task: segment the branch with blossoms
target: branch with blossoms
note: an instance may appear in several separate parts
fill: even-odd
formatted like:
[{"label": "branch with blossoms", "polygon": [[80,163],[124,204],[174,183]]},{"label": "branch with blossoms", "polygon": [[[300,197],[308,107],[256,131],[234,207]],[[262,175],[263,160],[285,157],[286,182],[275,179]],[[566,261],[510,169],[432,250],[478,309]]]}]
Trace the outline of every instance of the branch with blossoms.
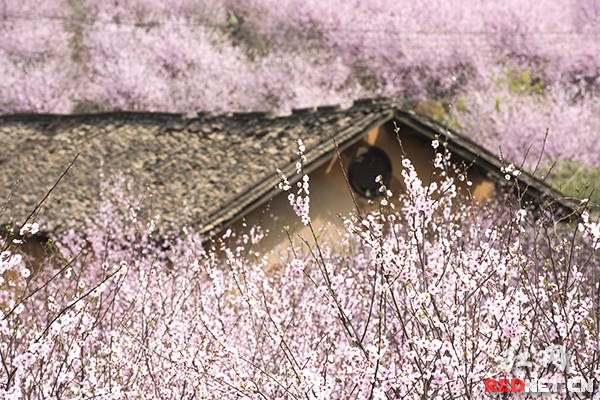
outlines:
[{"label": "branch with blossoms", "polygon": [[[320,245],[310,220],[309,213],[309,204],[310,200],[309,193],[309,179],[308,175],[304,173],[304,165],[307,160],[304,154],[305,148],[301,139],[298,139],[298,153],[300,160],[296,165],[296,174],[302,174],[302,180],[297,183],[299,189],[296,196],[292,193],[288,194],[288,199],[294,210],[297,216],[301,218],[304,225],[309,227],[315,244],[316,251],[310,250],[310,246],[307,241],[303,238],[302,239],[309,249],[312,258],[315,260],[324,282],[326,283],[325,288],[328,289],[328,293],[311,277],[305,269],[304,274],[308,277],[314,285],[321,288],[320,292],[323,296],[324,300],[329,303],[332,313],[337,316],[343,327],[348,338],[366,354],[366,351],[364,347],[357,331],[347,316],[345,311],[341,306],[336,293],[332,288],[330,264],[326,263],[324,258],[322,249]],[[281,171],[276,170],[282,181],[279,185],[280,189],[287,191],[290,189],[290,185],[285,176],[281,174]],[[297,260],[293,260],[294,268],[297,272],[303,263]]]},{"label": "branch with blossoms", "polygon": [[277,173],[281,180],[279,185],[279,189],[289,192],[288,199],[296,214],[302,219],[302,223],[306,226],[310,224],[309,209],[310,198],[309,185],[309,176],[303,172],[306,161],[306,157],[304,154],[305,148],[301,139],[297,140],[298,148],[298,154],[301,160],[296,163],[296,174],[302,174],[302,179],[297,182],[298,190],[296,194],[295,194],[290,191],[292,188],[286,177],[281,172],[278,168]]}]

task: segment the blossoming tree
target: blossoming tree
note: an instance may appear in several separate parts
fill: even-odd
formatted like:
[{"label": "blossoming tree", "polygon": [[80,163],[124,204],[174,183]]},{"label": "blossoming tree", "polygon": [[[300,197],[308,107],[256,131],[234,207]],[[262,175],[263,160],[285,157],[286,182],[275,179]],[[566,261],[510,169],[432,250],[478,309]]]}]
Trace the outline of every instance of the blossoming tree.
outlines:
[{"label": "blossoming tree", "polygon": [[[435,162],[437,183],[421,181],[408,158],[402,160],[406,193],[398,197],[382,185],[379,211],[366,215],[358,213],[344,217],[343,252],[312,234],[300,249],[290,246],[277,268],[265,271],[265,257],[247,248],[261,237],[231,234],[233,241],[202,238],[184,225],[166,246],[156,243],[155,219],[142,220],[116,187],[114,201],[107,201],[89,221],[85,237],[70,232],[59,243],[61,261],[34,267],[6,246],[0,258],[2,270],[0,325],[0,394],[5,398],[190,399],[194,398],[311,399],[373,399],[486,398],[484,379],[507,377],[561,381],[575,377],[588,381],[600,380],[598,319],[599,308],[597,255],[600,248],[600,225],[590,220],[583,201],[579,225],[560,224],[548,209],[527,204],[519,197],[481,207],[468,201],[453,182],[454,168],[443,144],[433,143],[438,150]],[[309,204],[309,180],[304,178],[296,192],[282,175],[282,189],[290,191],[290,202],[305,225],[311,226]],[[545,347],[560,345],[569,351],[568,368],[561,370],[551,363],[538,368]],[[531,355],[529,366],[514,370],[504,357],[510,349]],[[21,235],[37,230],[36,224],[24,225]],[[597,385],[582,395],[599,398]],[[575,394],[568,391],[555,394],[566,399]],[[169,237],[167,228],[161,227],[160,236]],[[303,174],[303,159],[296,173]]]}]

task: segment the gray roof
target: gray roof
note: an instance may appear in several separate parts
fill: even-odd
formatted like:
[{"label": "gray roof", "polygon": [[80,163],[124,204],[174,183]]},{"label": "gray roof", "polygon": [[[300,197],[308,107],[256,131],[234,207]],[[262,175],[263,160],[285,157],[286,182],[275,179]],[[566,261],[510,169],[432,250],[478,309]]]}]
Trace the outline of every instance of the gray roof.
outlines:
[{"label": "gray roof", "polygon": [[[264,202],[278,192],[276,169],[280,169],[289,177],[293,177],[297,160],[295,140],[302,139],[305,145],[309,172],[334,155],[333,134],[342,150],[359,140],[369,131],[393,119],[412,128],[427,140],[439,135],[447,140],[451,151],[467,161],[477,157],[477,165],[502,181],[501,165],[496,156],[460,135],[449,131],[438,124],[409,110],[390,100],[357,100],[349,110],[331,106],[294,111],[290,116],[275,116],[264,113],[230,113],[219,115],[200,114],[193,118],[178,114],[131,112],[119,112],[79,115],[5,115],[0,117],[0,196],[7,198],[18,179],[19,184],[0,222],[6,223],[9,215],[21,223],[53,185],[74,157],[80,154],[74,165],[44,204],[40,217],[49,223],[49,230],[56,232],[66,228],[73,220],[76,228],[81,222],[81,212],[91,214],[99,197],[100,169],[108,177],[122,172],[125,177],[133,177],[137,185],[130,192],[139,195],[147,184],[153,191],[152,203],[145,199],[143,204],[161,214],[161,221],[174,221],[186,206],[193,221],[205,233],[225,226]],[[534,180],[533,197],[561,196],[540,181]],[[530,177],[524,173],[519,184],[525,187]]]}]

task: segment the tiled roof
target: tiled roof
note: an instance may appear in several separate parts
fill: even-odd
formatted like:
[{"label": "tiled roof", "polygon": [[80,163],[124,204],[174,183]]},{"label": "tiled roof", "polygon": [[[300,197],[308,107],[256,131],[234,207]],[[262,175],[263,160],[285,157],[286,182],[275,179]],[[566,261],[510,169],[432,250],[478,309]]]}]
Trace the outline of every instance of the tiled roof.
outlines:
[{"label": "tiled roof", "polygon": [[296,110],[289,116],[275,116],[264,113],[230,113],[216,116],[201,114],[193,118],[178,114],[123,112],[82,115],[5,115],[0,118],[0,195],[6,199],[18,179],[19,183],[2,218],[3,224],[9,215],[22,222],[78,153],[77,161],[46,202],[41,215],[49,224],[52,231],[61,231],[73,220],[80,225],[82,212],[91,213],[99,196],[100,169],[106,177],[122,172],[127,177],[133,177],[139,188],[149,184],[153,194],[152,209],[161,214],[161,220],[171,221],[187,206],[195,223],[206,233],[227,224],[272,196],[278,181],[275,170],[280,167],[288,177],[294,175],[294,165],[297,160],[295,140],[301,138],[307,148],[308,170],[314,169],[336,152],[331,138],[333,134],[342,149],[360,139],[366,132],[394,118],[410,125],[426,137],[432,137],[436,134],[448,135],[454,151],[463,152],[465,157],[476,155],[499,175],[499,164],[495,157],[459,135],[449,133],[438,125],[387,100],[356,101],[354,106],[344,110],[331,106],[314,109]]}]

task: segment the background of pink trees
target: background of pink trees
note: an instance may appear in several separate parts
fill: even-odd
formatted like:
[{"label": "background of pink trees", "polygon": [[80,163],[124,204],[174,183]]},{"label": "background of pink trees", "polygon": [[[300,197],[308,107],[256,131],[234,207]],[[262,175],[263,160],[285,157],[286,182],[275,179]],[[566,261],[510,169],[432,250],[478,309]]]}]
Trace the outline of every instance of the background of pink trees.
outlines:
[{"label": "background of pink trees", "polygon": [[[600,125],[600,6],[596,0],[506,1],[433,1],[251,0],[233,1],[179,0],[79,1],[57,0],[4,0],[0,6],[0,113],[43,112],[65,113],[117,109],[182,112],[267,109],[287,113],[291,108],[336,103],[349,105],[352,99],[367,96],[388,96],[409,101],[412,105],[433,103],[433,114],[496,151],[501,141],[505,156],[519,161],[528,145],[540,146],[545,127],[551,128],[545,155],[550,159],[600,166],[600,136],[596,127]],[[245,14],[240,32],[234,35],[227,26],[227,11]]]}]

